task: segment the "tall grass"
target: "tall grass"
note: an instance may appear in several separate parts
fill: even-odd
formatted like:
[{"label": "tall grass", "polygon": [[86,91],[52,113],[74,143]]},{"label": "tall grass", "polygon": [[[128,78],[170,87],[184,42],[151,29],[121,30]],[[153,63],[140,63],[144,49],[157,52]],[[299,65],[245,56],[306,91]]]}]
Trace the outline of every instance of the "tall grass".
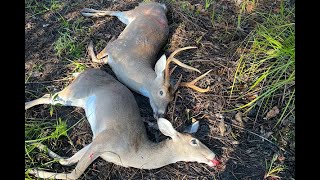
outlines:
[{"label": "tall grass", "polygon": [[275,105],[281,107],[280,112],[280,117],[275,126],[276,126],[294,110],[295,96],[295,36],[294,9],[286,9],[282,7],[280,13],[274,14],[269,14],[259,13],[259,16],[263,19],[249,35],[238,49],[240,57],[237,63],[237,67],[231,89],[231,95],[235,90],[243,92],[239,99],[245,99],[247,103],[234,109],[235,110],[246,108],[246,112],[258,105],[259,107],[258,112],[262,116]]}]

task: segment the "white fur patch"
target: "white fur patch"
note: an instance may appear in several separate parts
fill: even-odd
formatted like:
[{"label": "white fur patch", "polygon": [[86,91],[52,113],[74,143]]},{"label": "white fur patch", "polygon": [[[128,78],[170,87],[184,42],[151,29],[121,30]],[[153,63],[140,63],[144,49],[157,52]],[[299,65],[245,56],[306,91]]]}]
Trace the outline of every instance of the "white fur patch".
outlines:
[{"label": "white fur patch", "polygon": [[150,91],[148,91],[144,88],[140,88],[140,94],[142,94],[144,96],[149,98],[149,94],[150,96],[149,92]]},{"label": "white fur patch", "polygon": [[[95,127],[96,125],[96,121],[95,123],[96,118],[95,114],[96,104],[96,96],[94,95],[90,95],[92,96],[89,96],[86,102],[85,106],[85,110],[87,118],[90,124],[92,129],[93,129],[97,128]],[[95,132],[94,130],[92,131]]]}]

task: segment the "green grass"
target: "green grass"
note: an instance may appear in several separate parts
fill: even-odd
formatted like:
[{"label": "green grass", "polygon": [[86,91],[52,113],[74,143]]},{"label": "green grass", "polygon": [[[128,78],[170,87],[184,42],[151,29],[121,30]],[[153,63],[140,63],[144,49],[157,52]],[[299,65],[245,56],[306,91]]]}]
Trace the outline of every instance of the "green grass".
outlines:
[{"label": "green grass", "polygon": [[207,10],[210,6],[214,0],[205,0],[205,10]]},{"label": "green grass", "polygon": [[41,14],[42,14],[49,11],[55,12],[59,10],[64,6],[64,2],[63,1],[53,0],[26,0],[25,3],[25,9],[31,13],[33,17],[34,16]]},{"label": "green grass", "polygon": [[82,54],[84,49],[83,48],[80,44],[78,44],[74,36],[70,35],[72,34],[68,32],[59,32],[60,36],[54,44],[54,49],[56,53],[56,55],[60,57],[64,55],[70,55],[75,58],[80,58]]},{"label": "green grass", "polygon": [[[72,126],[68,128],[66,121],[60,118],[56,118],[48,119],[49,118],[42,119],[30,118],[26,118],[25,125],[25,172],[25,178],[30,178],[27,172],[33,168],[48,168],[50,169],[53,163],[58,161],[49,157],[47,153],[36,148],[36,143],[49,144],[53,144],[52,147],[56,146],[61,139],[61,137],[67,138],[71,142],[67,132],[84,119],[84,117],[77,122],[77,123]],[[41,159],[45,160],[45,162],[38,163],[38,160],[35,160],[37,157]]]},{"label": "green grass", "polygon": [[[56,143],[58,139],[61,136],[67,136],[66,131],[67,133],[67,127],[66,122],[61,120],[61,118],[58,118],[58,119],[54,125],[54,120],[44,119],[27,119],[25,122],[25,156],[26,170],[27,170],[36,166],[38,166],[38,165],[34,163],[36,162],[34,158],[37,157],[42,156],[47,157],[47,154],[42,153],[38,151],[34,144],[35,143],[39,142],[52,143]],[[48,167],[55,161],[49,161],[49,162],[42,164],[41,163],[41,167]],[[28,177],[27,173],[26,172],[26,177]]]},{"label": "green grass", "polygon": [[[240,57],[237,63],[237,67],[234,78],[233,84],[231,88],[231,96],[234,90],[240,90],[243,92],[239,99],[244,99],[249,100],[249,102],[232,110],[236,110],[246,108],[247,112],[258,104],[259,108],[258,112],[262,111],[262,116],[275,105],[280,106],[280,116],[277,121],[275,127],[294,109],[295,97],[295,91],[294,87],[295,83],[295,34],[294,9],[286,9],[282,8],[283,13],[275,14],[267,14],[259,13],[259,16],[263,18],[262,23],[258,24],[254,30],[249,35],[244,42],[239,48]],[[239,86],[246,86],[244,91]]]},{"label": "green grass", "polygon": [[63,56],[69,56],[76,59],[80,58],[85,52],[85,48],[83,43],[78,41],[78,38],[86,33],[88,29],[81,24],[84,19],[83,17],[79,18],[75,21],[71,23],[61,16],[60,21],[61,27],[59,31],[58,30],[60,37],[55,41],[54,45],[54,49],[56,53],[56,55],[60,57]]},{"label": "green grass", "polygon": [[279,175],[277,175],[285,170],[285,167],[282,165],[276,165],[274,164],[278,157],[278,156],[276,153],[271,160],[269,166],[267,162],[266,163],[266,168],[267,168],[264,178],[265,179],[271,178],[272,179],[280,179]]}]

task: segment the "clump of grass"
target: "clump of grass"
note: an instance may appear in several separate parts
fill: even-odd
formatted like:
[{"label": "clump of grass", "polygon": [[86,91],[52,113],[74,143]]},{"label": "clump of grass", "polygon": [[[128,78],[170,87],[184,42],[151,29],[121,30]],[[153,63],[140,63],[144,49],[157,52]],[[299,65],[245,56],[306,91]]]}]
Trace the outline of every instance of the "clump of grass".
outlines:
[{"label": "clump of grass", "polygon": [[74,37],[68,32],[59,32],[60,36],[56,42],[54,44],[54,50],[56,51],[56,55],[60,57],[63,55],[67,55],[72,54],[75,58],[79,58],[81,54],[82,50],[82,49],[76,42],[75,37]]},{"label": "clump of grass", "polygon": [[285,170],[285,167],[282,165],[276,165],[273,163],[277,160],[278,156],[276,153],[271,160],[269,166],[267,162],[266,163],[267,170],[264,176],[264,178],[265,180],[272,179],[279,179],[281,178],[277,175]]},{"label": "clump of grass", "polygon": [[61,16],[60,20],[61,24],[61,30],[58,31],[60,35],[60,36],[54,44],[54,50],[56,51],[56,55],[60,57],[63,55],[64,56],[68,55],[72,58],[80,58],[81,56],[84,52],[84,47],[83,43],[79,43],[78,41],[78,37],[86,33],[87,28],[81,26],[81,22],[83,21],[83,17],[76,20],[75,22],[71,23]]},{"label": "clump of grass", "polygon": [[50,11],[55,12],[59,10],[63,7],[64,4],[65,3],[57,0],[46,0],[42,1],[34,0],[28,0],[26,1],[25,2],[25,9],[31,12],[32,16],[34,16],[45,13]]},{"label": "clump of grass", "polygon": [[[44,119],[28,118],[25,122],[25,179],[31,179],[27,171],[33,168],[39,168],[37,167],[46,168],[50,168],[53,163],[57,162],[57,160],[50,158],[46,152],[38,150],[37,143],[48,144],[57,144],[57,141],[63,136],[67,138],[71,141],[67,133],[67,131],[74,127],[77,123],[67,129],[67,122],[59,118],[50,120],[48,119]],[[46,163],[38,163],[39,159],[45,159]],[[82,120],[81,118],[78,123]]]},{"label": "clump of grass", "polygon": [[[295,100],[295,91],[294,87],[295,83],[295,34],[294,9],[286,9],[282,8],[282,12],[277,14],[268,14],[258,13],[263,19],[262,23],[258,24],[254,30],[252,31],[244,42],[246,42],[237,49],[240,56],[234,78],[233,84],[231,88],[231,95],[235,90],[243,92],[239,99],[244,99],[249,102],[233,110],[247,108],[247,112],[258,104],[259,106],[258,114],[261,109],[263,114],[265,114],[267,110],[275,104],[275,100],[280,109],[281,115],[275,126],[278,124],[293,111]],[[244,86],[244,88],[240,88],[240,86]]]},{"label": "clump of grass", "polygon": [[205,0],[205,10],[207,10],[210,6],[214,0]]},{"label": "clump of grass", "polygon": [[[56,121],[56,124],[52,123],[54,122],[49,120],[35,119],[30,119],[26,118],[29,120],[26,120],[25,125],[25,154],[26,170],[30,168],[35,164],[35,160],[34,158],[38,156],[46,156],[46,154],[40,153],[36,151],[36,147],[34,143],[43,142],[47,142],[49,143],[53,141],[57,141],[60,136],[67,136],[66,131],[67,133],[67,127],[66,123],[59,118],[60,119]],[[46,164],[42,165],[46,167]]]}]

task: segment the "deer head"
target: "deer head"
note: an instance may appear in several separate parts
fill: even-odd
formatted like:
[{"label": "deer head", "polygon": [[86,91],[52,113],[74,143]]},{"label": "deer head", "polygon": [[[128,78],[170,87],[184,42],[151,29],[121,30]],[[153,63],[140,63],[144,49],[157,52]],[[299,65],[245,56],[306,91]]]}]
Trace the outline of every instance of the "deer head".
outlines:
[{"label": "deer head", "polygon": [[183,63],[174,57],[178,53],[184,50],[196,48],[197,47],[186,47],[175,50],[167,59],[165,55],[162,55],[155,65],[155,69],[156,77],[153,82],[148,93],[149,100],[154,113],[154,116],[156,119],[162,116],[166,111],[168,105],[173,99],[175,93],[179,86],[188,87],[200,92],[205,92],[209,91],[209,87],[206,89],[199,88],[193,84],[208,74],[211,70],[202,75],[194,80],[190,82],[181,82],[182,75],[174,86],[170,84],[170,76],[174,69],[170,72],[169,68],[171,61],[182,67],[187,69],[201,73],[198,69],[194,68]]}]

